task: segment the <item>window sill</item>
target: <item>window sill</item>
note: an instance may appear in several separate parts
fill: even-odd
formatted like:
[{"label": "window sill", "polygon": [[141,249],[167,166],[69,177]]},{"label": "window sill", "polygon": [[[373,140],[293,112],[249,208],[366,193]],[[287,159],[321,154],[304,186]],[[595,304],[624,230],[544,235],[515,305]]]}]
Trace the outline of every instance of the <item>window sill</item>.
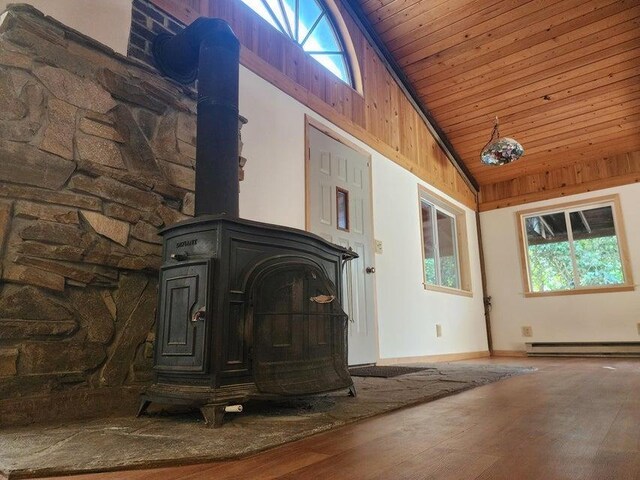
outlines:
[{"label": "window sill", "polygon": [[566,290],[546,292],[524,292],[524,298],[539,297],[574,295],[584,294],[607,293],[615,292],[634,291],[635,289],[635,285],[619,285],[615,286],[595,287],[587,288],[583,288],[571,290]]},{"label": "window sill", "polygon": [[469,297],[473,297],[473,292],[466,290],[458,289],[423,283],[424,290],[427,290],[456,295]]}]

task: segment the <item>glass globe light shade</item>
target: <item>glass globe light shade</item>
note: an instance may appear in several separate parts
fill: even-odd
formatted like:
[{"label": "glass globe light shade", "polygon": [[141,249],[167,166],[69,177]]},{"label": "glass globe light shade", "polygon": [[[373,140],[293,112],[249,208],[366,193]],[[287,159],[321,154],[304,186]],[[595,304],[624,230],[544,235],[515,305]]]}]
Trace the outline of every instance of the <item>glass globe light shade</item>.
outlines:
[{"label": "glass globe light shade", "polygon": [[481,160],[483,164],[497,166],[508,164],[518,159],[524,154],[524,150],[521,144],[512,138],[504,137],[494,140],[492,139],[489,144],[485,146],[481,153]]}]

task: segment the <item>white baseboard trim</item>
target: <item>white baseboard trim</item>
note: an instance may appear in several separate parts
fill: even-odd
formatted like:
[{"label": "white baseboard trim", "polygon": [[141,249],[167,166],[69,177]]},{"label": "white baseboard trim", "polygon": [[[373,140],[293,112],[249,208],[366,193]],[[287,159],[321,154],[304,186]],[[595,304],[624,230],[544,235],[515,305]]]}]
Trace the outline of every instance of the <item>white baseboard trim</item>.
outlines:
[{"label": "white baseboard trim", "polygon": [[491,354],[491,356],[496,357],[527,357],[527,353],[526,351],[516,350],[493,350]]},{"label": "white baseboard trim", "polygon": [[490,356],[490,351],[485,351],[466,352],[458,353],[409,357],[389,358],[382,358],[378,360],[377,365],[393,365],[415,363],[419,363],[446,362],[464,360],[482,358],[486,358]]}]

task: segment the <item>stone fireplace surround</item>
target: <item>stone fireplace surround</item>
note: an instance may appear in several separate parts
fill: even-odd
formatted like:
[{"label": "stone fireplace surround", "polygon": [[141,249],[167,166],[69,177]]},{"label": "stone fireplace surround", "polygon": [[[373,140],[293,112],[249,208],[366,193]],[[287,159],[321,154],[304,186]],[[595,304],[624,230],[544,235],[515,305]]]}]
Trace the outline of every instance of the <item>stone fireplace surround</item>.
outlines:
[{"label": "stone fireplace surround", "polygon": [[153,69],[133,59],[126,58],[29,7],[12,6],[0,26],[0,330],[0,426],[135,412],[140,391],[152,381],[152,348],[158,269],[162,259],[158,229],[193,216],[196,108],[191,91],[160,77]]}]

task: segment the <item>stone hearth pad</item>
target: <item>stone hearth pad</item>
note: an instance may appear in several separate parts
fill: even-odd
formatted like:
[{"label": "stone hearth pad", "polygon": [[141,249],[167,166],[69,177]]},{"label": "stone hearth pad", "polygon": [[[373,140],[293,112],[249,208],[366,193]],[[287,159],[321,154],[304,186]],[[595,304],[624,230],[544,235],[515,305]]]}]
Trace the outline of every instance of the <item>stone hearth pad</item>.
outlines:
[{"label": "stone hearth pad", "polygon": [[66,424],[2,429],[0,433],[0,471],[10,479],[42,476],[173,465],[237,458],[365,418],[404,407],[430,401],[516,375],[528,373],[535,369],[509,366],[454,363],[410,365],[428,368],[419,372],[392,378],[353,378],[359,393],[355,399],[343,392],[300,398],[248,402],[242,414],[226,414],[224,427],[217,429],[207,428],[197,412],[168,413],[160,411],[141,418],[111,418]]}]

